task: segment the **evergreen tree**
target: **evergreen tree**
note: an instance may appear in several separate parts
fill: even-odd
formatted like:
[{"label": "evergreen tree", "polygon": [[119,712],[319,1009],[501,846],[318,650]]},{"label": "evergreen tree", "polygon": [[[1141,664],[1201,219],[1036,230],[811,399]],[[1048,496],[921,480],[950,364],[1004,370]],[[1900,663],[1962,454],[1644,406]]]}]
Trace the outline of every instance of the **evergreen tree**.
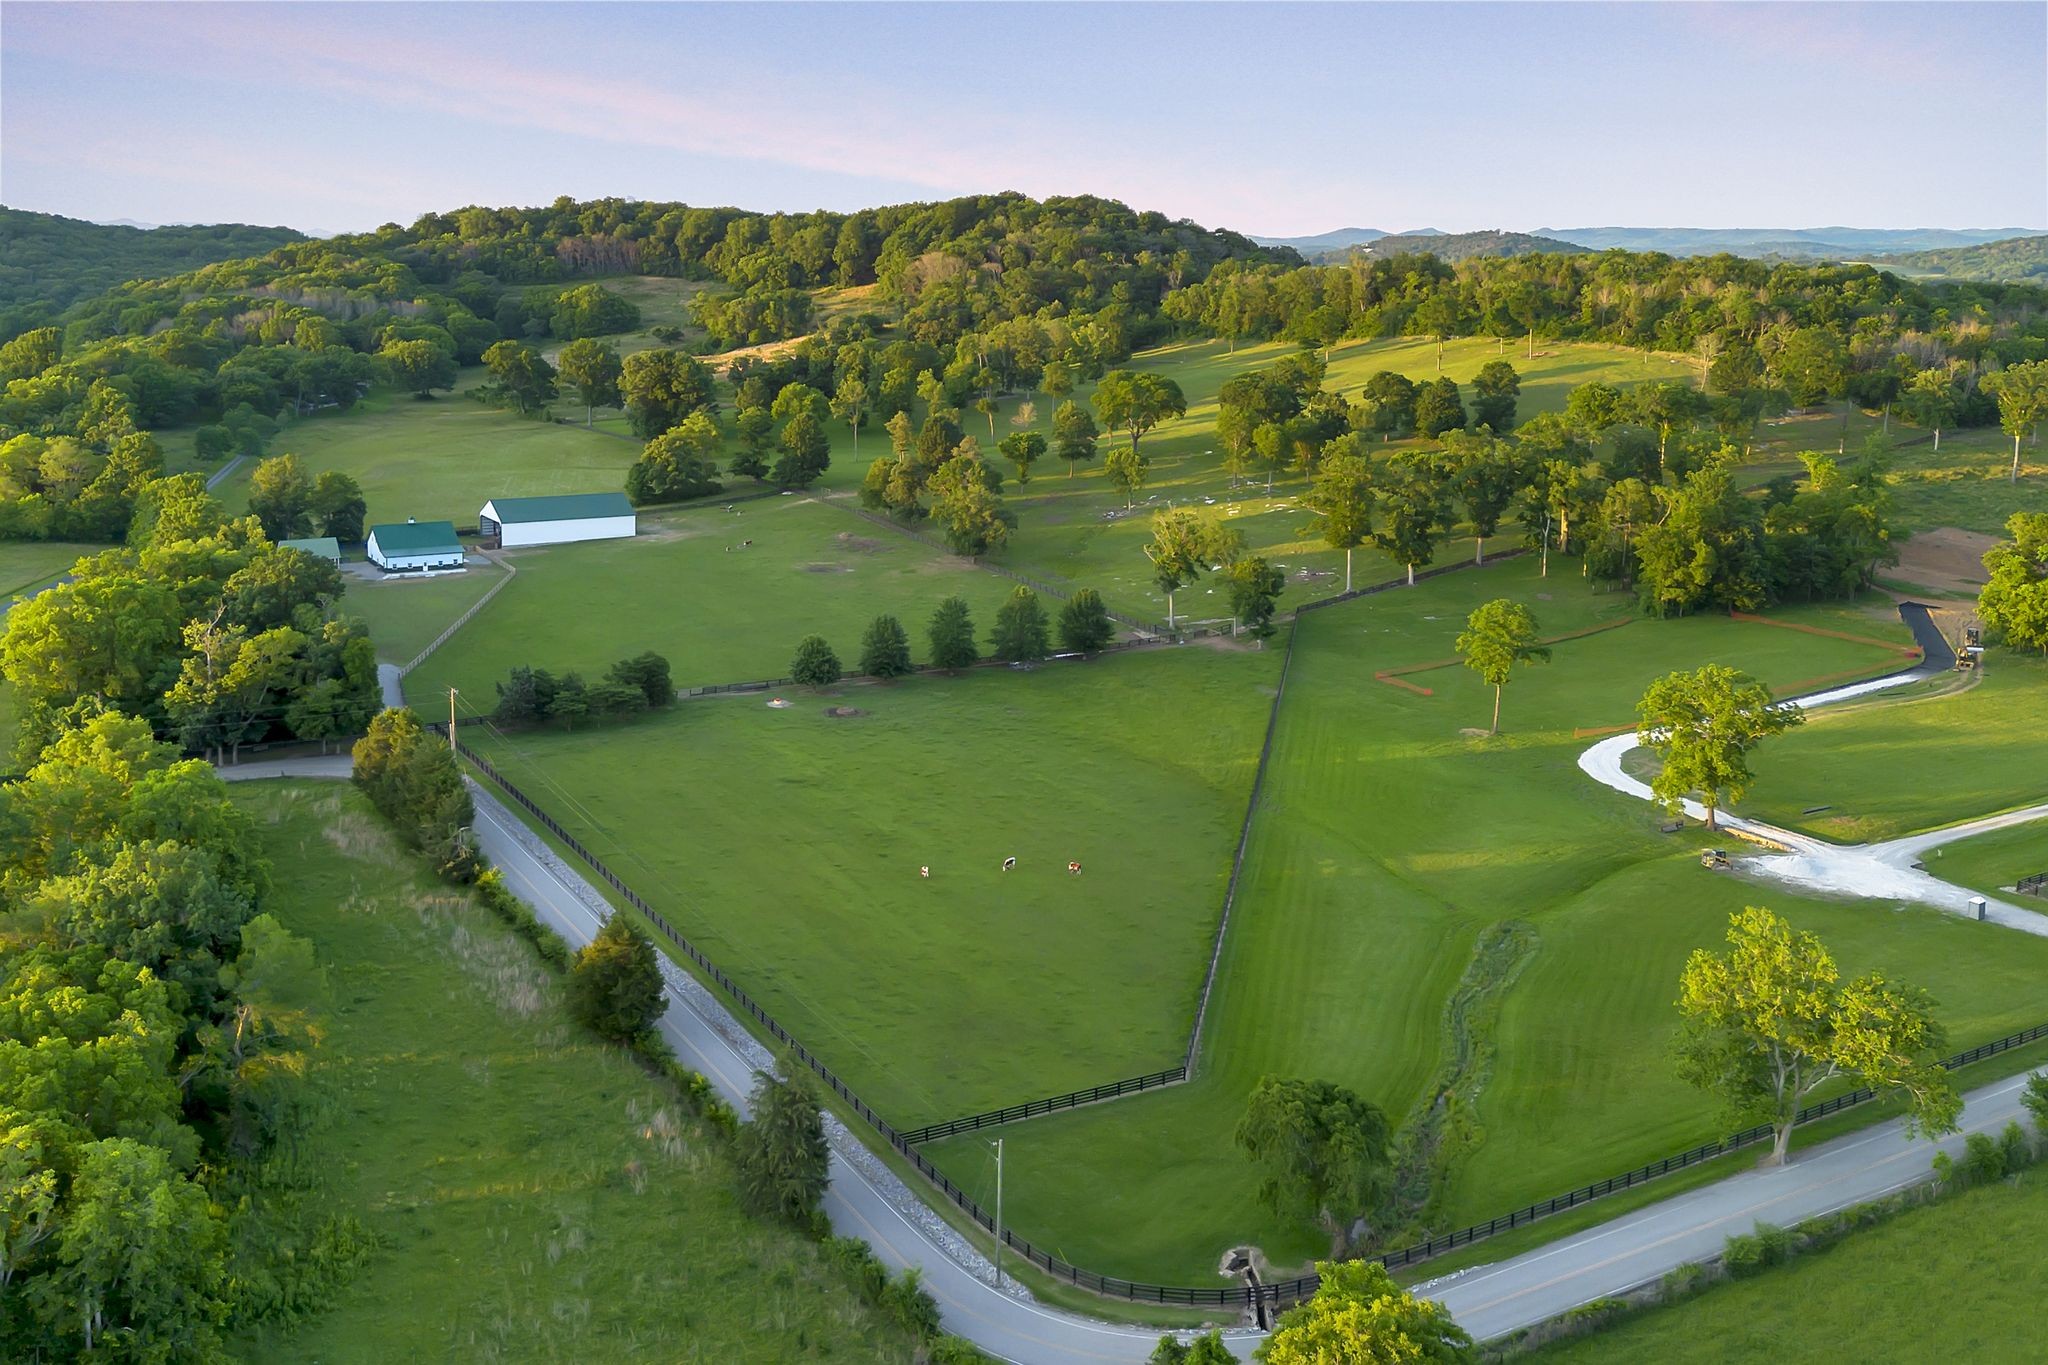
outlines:
[{"label": "evergreen tree", "polygon": [[791,666],[791,679],[798,684],[815,687],[825,687],[837,682],[843,674],[839,659],[822,636],[812,635],[805,637],[799,644]]},{"label": "evergreen tree", "polygon": [[753,1120],[742,1126],[735,1140],[734,1153],[742,1198],[756,1212],[804,1225],[815,1218],[829,1182],[829,1154],[820,1107],[807,1075],[786,1060],[780,1064],[781,1077],[760,1073],[751,1100]]},{"label": "evergreen tree", "polygon": [[1440,378],[1421,385],[1417,393],[1413,420],[1417,434],[1425,438],[1434,439],[1445,432],[1466,427],[1466,417],[1457,383],[1447,378]]},{"label": "evergreen tree", "polygon": [[928,632],[930,659],[934,666],[954,671],[973,665],[980,657],[968,605],[963,598],[951,597],[942,602],[930,622]]},{"label": "evergreen tree", "polygon": [[664,1010],[662,977],[654,944],[619,910],[614,910],[591,943],[577,953],[569,979],[569,996],[572,1009],[580,1019],[600,1035],[614,1042],[626,1043],[652,1029]]},{"label": "evergreen tree", "polygon": [[1050,635],[1048,619],[1036,592],[1020,584],[998,610],[992,632],[994,657],[1011,662],[1034,662],[1044,659],[1050,651]]},{"label": "evergreen tree", "polygon": [[859,664],[859,671],[871,677],[889,679],[904,676],[913,670],[908,635],[894,615],[884,614],[876,617],[870,624],[863,638]]},{"label": "evergreen tree", "polygon": [[1115,627],[1098,592],[1091,588],[1084,588],[1077,591],[1061,610],[1058,625],[1061,640],[1068,650],[1085,653],[1097,652],[1114,639]]}]

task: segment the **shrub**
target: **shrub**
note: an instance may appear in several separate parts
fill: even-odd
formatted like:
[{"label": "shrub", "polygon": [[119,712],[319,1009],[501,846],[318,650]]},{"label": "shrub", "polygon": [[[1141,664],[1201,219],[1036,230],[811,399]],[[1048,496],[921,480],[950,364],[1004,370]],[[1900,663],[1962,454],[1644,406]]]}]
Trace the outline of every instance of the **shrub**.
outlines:
[{"label": "shrub", "polygon": [[809,635],[800,642],[791,665],[791,678],[797,684],[815,687],[828,686],[840,680],[842,673],[840,661],[829,645],[821,636]]},{"label": "shrub", "polygon": [[1696,1262],[1685,1262],[1675,1268],[1664,1276],[1661,1283],[1662,1295],[1666,1301],[1689,1295],[1697,1291],[1710,1281],[1711,1273],[1708,1268]]},{"label": "shrub", "polygon": [[1996,1141],[1987,1134],[1973,1133],[1966,1136],[1964,1156],[1960,1164],[1966,1184],[1977,1185],[1997,1181],[2005,1175],[2005,1154]]},{"label": "shrub", "polygon": [[940,604],[929,623],[929,641],[930,659],[933,666],[953,671],[973,665],[980,658],[967,602],[960,597],[950,597]]},{"label": "shrub", "polygon": [[940,1328],[940,1315],[935,1299],[922,1287],[920,1269],[912,1267],[890,1280],[881,1295],[880,1307],[903,1328],[924,1341],[937,1335]]},{"label": "shrub", "polygon": [[2032,1153],[2024,1130],[2016,1120],[2008,1123],[2000,1135],[1999,1144],[2004,1167],[2003,1174],[2007,1176],[2018,1175],[2030,1162]]},{"label": "shrub", "polygon": [[2048,1137],[2048,1072],[2040,1072],[2028,1076],[2022,1095],[2022,1103],[2032,1117],[2037,1129],[2044,1137]]},{"label": "shrub", "polygon": [[476,888],[479,902],[533,945],[543,960],[557,969],[568,969],[573,954],[566,941],[551,928],[540,921],[529,907],[506,888],[501,872],[490,868],[477,877]]}]

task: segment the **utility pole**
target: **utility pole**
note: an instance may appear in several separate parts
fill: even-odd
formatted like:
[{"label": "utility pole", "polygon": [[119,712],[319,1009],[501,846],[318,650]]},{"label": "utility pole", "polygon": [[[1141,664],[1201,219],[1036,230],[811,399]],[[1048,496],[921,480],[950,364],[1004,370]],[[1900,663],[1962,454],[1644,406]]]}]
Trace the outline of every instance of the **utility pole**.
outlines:
[{"label": "utility pole", "polygon": [[1003,1222],[1002,1210],[1003,1196],[1003,1139],[999,1137],[993,1143],[996,1154],[996,1194],[994,1267],[996,1287],[1000,1290],[1002,1278],[1000,1265],[1003,1242],[1002,1236]]},{"label": "utility pole", "polygon": [[450,686],[449,691],[449,712],[450,716],[448,734],[451,753],[457,752],[456,731],[456,706],[457,688]]}]

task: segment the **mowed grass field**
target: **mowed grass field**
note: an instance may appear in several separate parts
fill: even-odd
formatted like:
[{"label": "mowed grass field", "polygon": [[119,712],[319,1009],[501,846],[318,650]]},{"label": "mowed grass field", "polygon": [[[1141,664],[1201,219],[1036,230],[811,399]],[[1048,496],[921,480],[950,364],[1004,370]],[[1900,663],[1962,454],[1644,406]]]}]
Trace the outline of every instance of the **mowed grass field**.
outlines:
[{"label": "mowed grass field", "polygon": [[330,1105],[309,1139],[330,1185],[319,1196],[360,1217],[381,1246],[329,1310],[310,1316],[294,1335],[248,1334],[237,1345],[243,1358],[376,1365],[396,1359],[513,1361],[840,1360],[911,1362],[917,1347],[861,1304],[802,1236],[749,1217],[739,1208],[726,1152],[624,1053],[596,1045],[564,1010],[559,979],[543,970],[531,948],[468,897],[424,877],[359,797],[339,783],[236,783],[236,799],[263,823],[266,850],[281,873],[268,910],[317,946],[331,990],[311,1074]]},{"label": "mowed grass field", "polygon": [[[363,487],[371,524],[407,520],[451,520],[459,527],[475,527],[479,510],[491,497],[615,491],[622,488],[626,470],[640,454],[640,443],[573,426],[526,419],[452,393],[421,402],[410,395],[379,390],[349,412],[318,415],[289,424],[270,442],[270,454],[296,453],[311,476],[330,468],[351,474]],[[254,461],[247,461],[214,490],[234,512],[245,507]],[[465,385],[476,381],[482,370],[465,371]]]},{"label": "mowed grass field", "polygon": [[[1777,685],[1848,668],[1895,666],[1894,651],[1717,617],[1632,624],[1559,644],[1553,660],[1509,684],[1499,741],[1460,733],[1487,724],[1492,696],[1461,666],[1408,675],[1429,697],[1373,680],[1374,670],[1447,657],[1467,611],[1493,595],[1529,599],[1548,634],[1627,614],[1627,602],[1515,562],[1320,611],[1304,618],[1196,1080],[1185,1087],[1006,1129],[1006,1215],[1019,1232],[1094,1270],[1170,1283],[1207,1284],[1225,1248],[1252,1242],[1286,1268],[1328,1251],[1306,1226],[1278,1221],[1256,1204],[1256,1175],[1231,1138],[1250,1088],[1266,1074],[1336,1080],[1380,1104],[1399,1122],[1430,1096],[1447,1045],[1443,1012],[1484,929],[1507,919],[1529,922],[1539,944],[1502,1003],[1492,1070],[1476,1107],[1484,1141],[1449,1173],[1439,1227],[1459,1227],[1691,1145],[1716,1130],[1715,1105],[1674,1078],[1668,1055],[1679,969],[1692,948],[1719,943],[1732,910],[1762,902],[1826,937],[1849,971],[1876,965],[1933,991],[1960,1046],[2040,1021],[2048,942],[1973,932],[1977,927],[1936,913],[1807,901],[1700,869],[1697,836],[1661,836],[1653,809],[1597,785],[1578,771],[1575,729],[1625,721],[1648,680],[1707,658],[1736,664]],[[929,1149],[951,1177],[992,1196],[993,1171],[978,1141],[962,1137]],[[1903,628],[1848,610],[1793,617],[1905,640]]]},{"label": "mowed grass field", "polygon": [[[448,685],[460,686],[480,713],[495,709],[494,684],[522,664],[597,678],[613,661],[651,649],[668,657],[678,687],[784,677],[800,639],[815,632],[828,639],[848,672],[857,666],[862,635],[875,615],[893,612],[911,636],[913,658],[927,659],[926,626],[938,604],[951,595],[967,599],[985,647],[996,609],[1016,587],[1015,583],[809,497],[792,496],[643,516],[639,538],[507,552],[517,578],[407,680],[422,695],[444,695]],[[441,625],[461,611],[451,590]],[[1049,614],[1057,615],[1061,601],[1041,598]],[[419,633],[400,622],[404,639]]]},{"label": "mowed grass field", "polygon": [[1854,1234],[1834,1246],[1749,1279],[1721,1284],[1688,1301],[1654,1310],[1583,1338],[1537,1351],[1527,1358],[1543,1365],[1618,1365],[1654,1361],[1662,1365],[1710,1365],[1749,1360],[1818,1365],[1850,1359],[1980,1362],[2035,1360],[2041,1355],[2039,1306],[2048,1286],[2048,1179],[2037,1169],[2014,1182],[1980,1189]]},{"label": "mowed grass field", "polygon": [[99,553],[109,547],[101,545],[53,542],[13,541],[0,543],[0,607],[10,604],[14,596],[41,585],[68,571],[78,558]]},{"label": "mowed grass field", "polygon": [[[1805,725],[1770,742],[1755,758],[1757,781],[1738,812],[1842,842],[1884,840],[2048,799],[2048,662],[2008,650],[1992,649],[1979,682],[1960,691],[1893,704],[1874,702],[1834,712],[1819,709]],[[1805,810],[1824,804],[1832,808],[1808,816]]]},{"label": "mowed grass field", "polygon": [[472,741],[894,1123],[905,1128],[1163,1068],[1178,1062],[1204,970],[1268,710],[1280,654],[1183,646],[1066,664],[787,694],[794,706],[774,710],[760,694],[700,699],[616,728],[500,736],[472,726]]},{"label": "mowed grass field", "polygon": [[365,621],[382,661],[405,664],[505,576],[505,570],[478,554],[470,553],[465,573],[430,577],[397,575],[385,578],[345,577],[342,610]]}]

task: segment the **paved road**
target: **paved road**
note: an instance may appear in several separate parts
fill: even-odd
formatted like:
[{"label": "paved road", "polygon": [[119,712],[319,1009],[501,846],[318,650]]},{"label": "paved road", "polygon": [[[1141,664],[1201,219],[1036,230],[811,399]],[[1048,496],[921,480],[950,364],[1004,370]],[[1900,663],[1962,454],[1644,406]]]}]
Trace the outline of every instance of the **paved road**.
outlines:
[{"label": "paved road", "polygon": [[205,479],[204,486],[206,490],[211,491],[228,478],[243,464],[246,457],[237,455]]},{"label": "paved road", "polygon": [[[1479,1267],[1426,1286],[1424,1292],[1447,1305],[1460,1323],[1481,1340],[1502,1335],[1592,1300],[1616,1294],[1658,1278],[1681,1264],[1717,1255],[1728,1236],[1750,1232],[1758,1221],[1788,1227],[1806,1219],[1928,1180],[1934,1144],[1908,1139],[1895,1121],[1801,1152],[1787,1166],[1752,1170],[1655,1204],[1551,1245],[1495,1265]],[[2015,1077],[1968,1093],[1961,1132],[1940,1142],[1941,1149],[1959,1155],[1968,1132],[1996,1132],[2024,1113],[2020,1101],[2024,1078]]]},{"label": "paved road", "polygon": [[[1727,1237],[1763,1221],[1786,1225],[1928,1179],[1933,1145],[1908,1139],[1895,1121],[1809,1149],[1783,1168],[1753,1170],[1683,1194],[1513,1258],[1424,1285],[1419,1291],[1446,1304],[1474,1336],[1490,1339],[1657,1278],[1682,1263],[1714,1255]],[[995,1287],[989,1266],[846,1130],[835,1123],[828,1214],[837,1231],[867,1239],[891,1267],[919,1266],[949,1328],[994,1355],[1026,1365],[1135,1365],[1147,1357],[1158,1333],[1107,1324],[1038,1305]],[[601,918],[602,897],[578,872],[551,854],[500,802],[478,789],[478,842],[513,890],[573,944],[589,942]],[[678,971],[670,975],[672,1001],[661,1028],[685,1064],[701,1071],[743,1112],[755,1069],[767,1055],[706,990]],[[1955,1152],[1969,1132],[1998,1130],[2021,1113],[2018,1078],[1968,1093],[1960,1132],[1940,1145]],[[245,764],[222,772],[229,778],[347,777],[348,758],[339,756]],[[1243,1359],[1261,1338],[1240,1330],[1228,1338],[1234,1352]]]}]

